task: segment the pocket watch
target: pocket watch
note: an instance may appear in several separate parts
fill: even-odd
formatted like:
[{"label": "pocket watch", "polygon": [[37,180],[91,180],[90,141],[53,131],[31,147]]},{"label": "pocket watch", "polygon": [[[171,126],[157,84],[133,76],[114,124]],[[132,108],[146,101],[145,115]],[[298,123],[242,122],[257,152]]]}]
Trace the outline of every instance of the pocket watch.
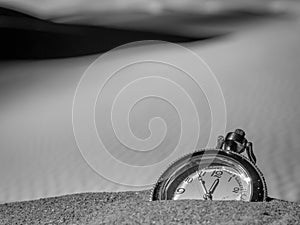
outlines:
[{"label": "pocket watch", "polygon": [[253,152],[252,143],[247,141],[244,130],[237,129],[233,132],[229,132],[226,137],[218,136],[217,145],[215,149],[201,149],[186,155],[180,158],[169,166],[158,179],[153,188],[151,194],[151,200],[172,200],[189,199],[212,200],[231,200],[254,201],[265,201],[267,198],[267,187],[262,173],[256,165],[256,158]]}]

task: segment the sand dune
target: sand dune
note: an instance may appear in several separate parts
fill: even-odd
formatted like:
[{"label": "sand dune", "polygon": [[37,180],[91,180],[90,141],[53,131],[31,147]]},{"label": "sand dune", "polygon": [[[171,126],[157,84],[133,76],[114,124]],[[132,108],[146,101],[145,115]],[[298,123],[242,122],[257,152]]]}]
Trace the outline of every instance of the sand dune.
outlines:
[{"label": "sand dune", "polygon": [[[104,160],[102,164],[114,173],[118,173],[125,184],[136,184],[132,186],[116,184],[100,176],[86,163],[79,150],[74,137],[72,123],[72,104],[76,86],[84,72],[97,56],[54,60],[1,62],[0,67],[0,179],[0,203],[34,199],[80,192],[140,190],[145,189],[139,183],[152,184],[170,162],[170,158],[148,173],[128,173],[124,174]],[[299,87],[300,81],[300,21],[297,13],[289,16],[263,23],[222,39],[185,45],[204,59],[212,69],[223,91],[227,110],[227,131],[240,127],[246,130],[248,139],[254,142],[254,150],[258,159],[258,165],[264,173],[268,186],[270,196],[282,199],[294,201],[300,200],[300,137],[300,106],[299,101],[300,91]],[[148,102],[146,107],[138,106],[134,112],[133,129],[142,139],[150,136],[147,127],[149,117],[161,112],[167,119],[169,135],[164,147],[169,148],[176,143],[178,119],[172,106],[161,107],[165,102]],[[192,89],[188,90],[191,96],[199,94],[199,98],[193,99],[197,108],[204,107],[200,114],[201,130],[201,139],[197,146],[201,147],[208,142],[210,122],[208,106],[203,93],[194,91],[193,86],[189,80],[183,80],[181,85]],[[183,56],[172,49],[161,46],[141,46],[142,51],[135,51],[131,48],[122,50],[123,54],[131,53],[138,57],[154,49],[159,53],[169,54],[183,60]],[[107,143],[111,143],[111,150],[124,161],[134,163],[134,157],[118,152],[119,144],[108,137]],[[191,150],[187,139],[186,148],[172,156],[172,160]],[[167,67],[157,71],[172,76],[174,68]],[[172,92],[167,85],[161,87],[167,94]],[[181,79],[180,74],[177,70],[175,79]],[[184,135],[196,135],[191,130]],[[99,123],[98,130],[105,130]],[[114,62],[106,61],[107,66]],[[159,160],[160,155],[152,160]],[[130,69],[125,73],[130,74]],[[191,123],[193,118],[188,118]]]},{"label": "sand dune", "polygon": [[0,224],[87,224],[91,225],[102,224],[209,224],[288,224],[298,224],[300,219],[300,204],[276,200],[260,203],[250,203],[235,201],[211,201],[191,200],[169,201],[160,201],[148,202],[149,191],[142,191],[140,192],[100,193],[87,193],[71,195],[25,202],[12,203],[0,205]]}]

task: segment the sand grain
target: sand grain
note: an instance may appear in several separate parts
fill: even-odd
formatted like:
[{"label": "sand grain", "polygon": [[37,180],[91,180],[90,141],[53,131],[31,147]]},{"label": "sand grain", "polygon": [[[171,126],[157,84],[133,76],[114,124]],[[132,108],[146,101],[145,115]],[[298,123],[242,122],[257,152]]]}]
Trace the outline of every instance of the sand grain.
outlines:
[{"label": "sand grain", "polygon": [[150,190],[137,192],[112,192],[75,194],[23,202],[17,202],[4,204],[0,205],[0,224],[86,224],[90,225],[107,224],[225,224],[300,224],[300,203],[277,200],[262,203],[230,201],[202,201],[192,200],[170,201],[158,201],[152,202],[148,201]]}]

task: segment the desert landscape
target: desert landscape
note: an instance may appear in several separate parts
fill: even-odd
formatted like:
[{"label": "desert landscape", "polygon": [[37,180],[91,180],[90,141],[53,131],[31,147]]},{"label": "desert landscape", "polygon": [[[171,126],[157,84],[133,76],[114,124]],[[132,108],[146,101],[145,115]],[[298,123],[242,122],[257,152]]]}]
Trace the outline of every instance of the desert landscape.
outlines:
[{"label": "desert landscape", "polygon": [[[178,51],[175,45],[153,43],[122,48],[100,59],[101,54],[61,59],[0,61],[0,68],[0,204],[0,224],[36,224],[40,223],[75,224],[129,223],[148,223],[152,221],[158,224],[168,221],[168,224],[193,223],[231,224],[231,220],[238,224],[299,224],[300,178],[300,103],[299,99],[300,93],[300,3],[293,1],[288,13],[268,19],[228,35],[209,40],[180,44],[198,55],[212,71],[223,94],[226,116],[212,120],[213,110],[224,110],[220,105],[214,108],[211,103],[216,100],[205,91],[218,92],[213,85],[196,90],[194,82],[184,72],[173,65],[159,63],[159,57],[165,56],[177,60],[180,65],[193,65],[186,59],[186,51]],[[247,138],[253,142],[258,165],[266,179],[269,196],[276,199],[265,203],[182,201],[148,202],[149,190],[162,172],[173,161],[196,148],[213,147],[218,136],[239,127],[246,131]],[[192,99],[193,107],[180,102],[179,106],[168,104],[161,99],[154,99],[136,104],[129,121],[133,132],[139,139],[126,144],[139,147],[142,142],[145,152],[129,152],[111,134],[106,123],[112,103],[110,94],[118,94],[121,84],[134,85],[131,81],[141,76],[164,76],[156,89],[176,103],[177,92],[172,92],[175,86],[168,83],[170,79],[179,84]],[[82,104],[96,84],[103,87],[103,92],[99,93],[94,107],[95,127],[106,148],[99,149],[98,144],[91,142],[87,149],[82,148],[81,138],[89,142],[91,131],[83,128],[79,133],[73,125],[84,126],[86,119],[84,114],[74,112],[74,104],[79,82],[88,72],[94,72],[103,66],[96,77],[83,84]],[[125,56],[128,62],[138,58],[146,59],[151,52],[152,61],[122,68],[108,81],[106,72],[117,62],[122,64]],[[184,133],[180,137],[180,122],[195,124],[193,109],[197,109],[200,128],[187,129],[183,127]],[[122,120],[123,115],[116,110],[115,117],[117,122]],[[115,133],[125,129],[120,121],[120,127],[116,122]],[[223,212],[217,217],[208,214],[210,210]],[[106,160],[107,148],[114,161]],[[181,147],[172,153],[172,149],[180,141]],[[160,150],[155,153],[147,152],[151,147]],[[122,89],[131,101],[130,92]],[[132,102],[127,101],[120,104],[125,107]],[[199,131],[199,140],[193,140],[198,137],[194,130]],[[164,121],[151,119],[160,116]],[[93,158],[90,154],[94,151],[97,156]],[[117,136],[126,139],[126,134]],[[156,80],[145,80],[150,84]],[[163,146],[157,148],[157,142]],[[140,73],[133,74],[134,69]]]}]

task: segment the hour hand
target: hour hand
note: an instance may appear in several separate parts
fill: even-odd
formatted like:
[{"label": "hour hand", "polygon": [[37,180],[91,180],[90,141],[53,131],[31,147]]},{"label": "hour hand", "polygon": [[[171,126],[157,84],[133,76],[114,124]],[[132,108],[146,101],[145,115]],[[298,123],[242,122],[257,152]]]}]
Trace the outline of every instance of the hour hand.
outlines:
[{"label": "hour hand", "polygon": [[209,193],[210,195],[214,193],[215,190],[219,183],[219,179],[216,179],[213,183],[209,190]]}]

